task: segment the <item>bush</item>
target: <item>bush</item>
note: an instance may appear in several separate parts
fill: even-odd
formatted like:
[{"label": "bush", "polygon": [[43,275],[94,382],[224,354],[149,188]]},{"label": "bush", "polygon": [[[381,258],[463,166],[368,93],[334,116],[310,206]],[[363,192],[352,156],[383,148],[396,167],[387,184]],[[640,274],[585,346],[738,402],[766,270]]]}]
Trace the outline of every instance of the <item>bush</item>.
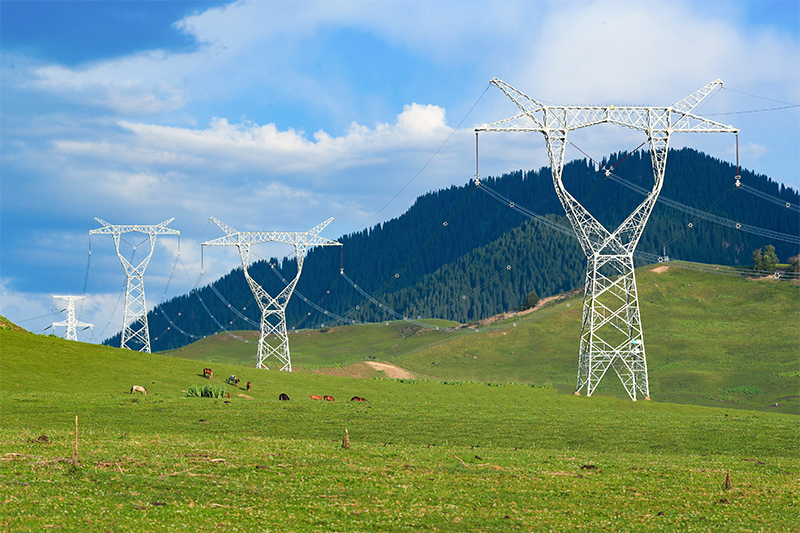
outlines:
[{"label": "bush", "polygon": [[221,398],[225,398],[226,394],[225,385],[215,386],[208,384],[200,386],[196,385],[192,385],[187,388],[187,396],[192,397]]},{"label": "bush", "polygon": [[755,386],[741,386],[729,389],[724,392],[729,393],[734,393],[755,394],[762,394],[764,391],[759,388]]},{"label": "bush", "polygon": [[523,304],[516,309],[522,311],[535,307],[537,305],[540,299],[536,292],[532,290],[532,292],[528,294]]}]

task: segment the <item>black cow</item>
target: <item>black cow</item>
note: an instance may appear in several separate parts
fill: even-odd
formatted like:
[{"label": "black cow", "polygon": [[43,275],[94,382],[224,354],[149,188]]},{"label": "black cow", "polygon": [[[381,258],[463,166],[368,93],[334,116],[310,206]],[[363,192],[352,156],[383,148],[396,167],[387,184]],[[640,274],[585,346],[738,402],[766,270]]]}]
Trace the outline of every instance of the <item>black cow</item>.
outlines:
[{"label": "black cow", "polygon": [[289,401],[290,399],[288,395],[284,393],[281,393],[279,396],[279,401]]}]

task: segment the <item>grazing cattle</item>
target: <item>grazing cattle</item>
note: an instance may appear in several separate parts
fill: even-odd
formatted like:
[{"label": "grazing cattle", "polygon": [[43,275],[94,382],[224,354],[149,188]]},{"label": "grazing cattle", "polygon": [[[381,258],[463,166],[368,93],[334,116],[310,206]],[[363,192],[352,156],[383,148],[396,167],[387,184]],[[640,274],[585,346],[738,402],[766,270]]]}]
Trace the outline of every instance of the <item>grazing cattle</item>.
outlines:
[{"label": "grazing cattle", "polygon": [[351,401],[362,402],[366,402],[368,401],[364,398],[358,397],[359,396],[354,396],[351,400]]},{"label": "grazing cattle", "polygon": [[250,381],[248,381],[246,387],[247,391],[250,391],[252,384]]},{"label": "grazing cattle", "polygon": [[322,400],[323,398],[324,397],[317,395],[313,395],[312,393],[311,398],[313,400]]},{"label": "grazing cattle", "polygon": [[211,369],[209,368],[204,368],[203,371],[203,377],[207,377],[209,379],[213,379],[213,373]]},{"label": "grazing cattle", "polygon": [[226,379],[226,382],[231,384],[238,385],[240,381],[241,380],[234,375],[231,375],[230,377]]},{"label": "grazing cattle", "polygon": [[327,395],[325,395],[324,398],[325,401],[335,401],[333,396]]},{"label": "grazing cattle", "polygon": [[147,396],[147,392],[145,388],[141,386],[135,385],[131,387],[131,394],[134,394],[135,392],[139,392]]},{"label": "grazing cattle", "polygon": [[279,396],[279,401],[289,401],[290,399],[288,395],[284,393],[281,393]]}]

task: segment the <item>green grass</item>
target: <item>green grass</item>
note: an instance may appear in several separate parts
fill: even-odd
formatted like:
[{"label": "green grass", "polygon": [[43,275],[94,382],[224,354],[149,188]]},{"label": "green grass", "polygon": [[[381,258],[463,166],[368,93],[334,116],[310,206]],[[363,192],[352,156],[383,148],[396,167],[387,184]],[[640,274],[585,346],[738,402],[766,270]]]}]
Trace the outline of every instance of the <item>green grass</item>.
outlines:
[{"label": "green grass", "polygon": [[[647,357],[651,398],[667,402],[752,409],[800,414],[800,336],[796,327],[800,320],[800,284],[767,278],[758,280],[705,273],[674,267],[660,273],[654,272],[661,264],[637,269],[637,281]],[[369,358],[390,362],[428,379],[492,382],[515,382],[549,386],[568,394],[575,389],[582,304],[581,296],[555,302],[533,313],[512,318],[490,325],[445,332],[454,323],[439,323],[440,330],[423,329],[404,321],[332,328],[325,331],[303,331],[289,335],[293,366],[296,371],[319,371],[321,367],[345,367]],[[227,335],[218,335],[169,353],[198,360],[254,366],[256,346],[240,342]],[[594,394],[628,398],[617,378],[610,374],[602,381]],[[763,394],[738,392],[758,388]],[[244,332],[254,341],[258,333]]]},{"label": "green grass", "polygon": [[[154,354],[143,354],[0,329],[0,531],[277,531],[318,532],[429,531],[797,531],[800,417],[785,414],[621,399],[609,396],[573,397],[550,387],[402,380],[375,380],[268,371],[214,363],[215,381],[202,378],[202,362]],[[249,392],[228,384],[229,400],[185,396],[189,386],[218,385],[231,372],[254,384]],[[77,466],[73,465],[75,415],[79,422]],[[333,394],[335,402],[312,401],[309,394]],[[133,384],[147,386],[148,396],[128,392]],[[340,448],[345,429],[349,432],[351,449]],[[355,395],[369,399],[365,404],[347,401]],[[282,391],[292,397],[290,402],[277,401]],[[725,474],[730,473],[731,489],[724,489]]]}]

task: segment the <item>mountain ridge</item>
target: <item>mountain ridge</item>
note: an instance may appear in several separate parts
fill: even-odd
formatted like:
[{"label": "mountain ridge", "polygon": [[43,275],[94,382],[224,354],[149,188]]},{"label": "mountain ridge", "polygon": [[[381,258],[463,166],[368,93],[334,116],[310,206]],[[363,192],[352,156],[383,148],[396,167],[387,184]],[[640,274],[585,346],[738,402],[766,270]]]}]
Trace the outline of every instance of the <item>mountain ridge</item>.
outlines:
[{"label": "mountain ridge", "polygon": [[[518,306],[531,290],[544,297],[581,286],[586,261],[575,239],[532,220],[485,194],[472,183],[422,194],[402,216],[341,237],[343,251],[320,248],[309,251],[297,291],[328,314],[309,306],[296,294],[287,307],[287,325],[296,329],[341,323],[395,319],[390,309],[404,316],[432,316],[459,321],[478,320]],[[800,234],[800,216],[774,205],[754,210],[751,198],[734,188],[735,167],[691,149],[670,150],[662,196],[701,210],[711,205],[715,215],[789,234]],[[259,320],[257,307],[238,267],[211,284],[161,304],[148,314],[154,351],[184,346],[197,338],[225,329],[253,329]],[[753,249],[774,243],[780,258],[799,253],[797,246],[718,226],[657,203],[638,249],[658,255],[662,253],[694,261],[721,264],[748,264]],[[604,224],[612,225],[621,222],[643,198],[609,179],[585,158],[565,164],[563,178],[567,189]],[[552,185],[549,167],[533,171],[517,171],[498,177],[482,178],[481,183],[563,227],[569,227]],[[601,162],[604,167],[614,166],[616,175],[648,190],[654,181],[648,152],[613,154]],[[248,271],[272,295],[286,286],[273,270],[287,280],[294,277],[297,267],[295,259],[272,259],[251,264]],[[759,190],[794,204],[800,203],[798,192],[744,169],[740,179]],[[357,287],[381,302],[380,308],[362,295],[339,274],[341,268]],[[231,312],[228,305],[251,317],[249,323]],[[105,342],[112,345],[120,343],[118,334]],[[194,336],[181,335],[179,329]]]}]

